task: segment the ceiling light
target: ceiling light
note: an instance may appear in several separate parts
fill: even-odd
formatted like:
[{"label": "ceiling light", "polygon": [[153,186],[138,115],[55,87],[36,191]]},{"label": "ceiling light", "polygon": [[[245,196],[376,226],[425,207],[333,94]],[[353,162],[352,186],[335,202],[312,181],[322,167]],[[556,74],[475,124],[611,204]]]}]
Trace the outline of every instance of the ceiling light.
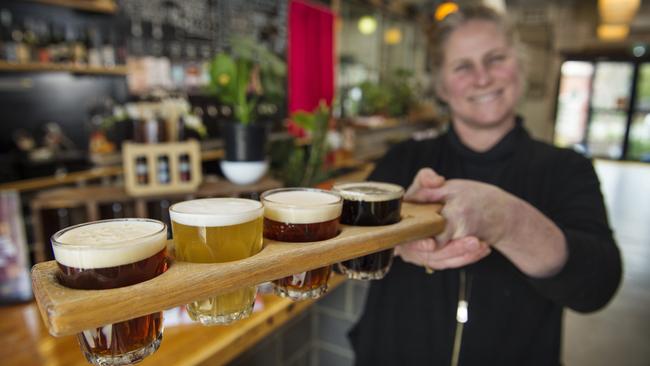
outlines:
[{"label": "ceiling light", "polygon": [[436,8],[435,12],[434,17],[436,21],[442,21],[445,17],[454,12],[458,11],[459,8],[457,4],[453,2],[448,1],[442,3]]},{"label": "ceiling light", "polygon": [[367,35],[374,33],[377,27],[377,22],[375,18],[371,16],[364,16],[359,19],[358,24],[358,28],[361,33]]},{"label": "ceiling light", "polygon": [[629,25],[602,24],[598,26],[597,31],[598,38],[604,41],[616,41],[625,39],[629,33]]},{"label": "ceiling light", "polygon": [[630,23],[634,17],[640,5],[641,0],[598,0],[598,6],[599,12],[602,23],[611,24],[619,24]]},{"label": "ceiling light", "polygon": [[392,28],[387,29],[384,34],[384,41],[386,44],[393,45],[400,43],[402,39],[402,33],[400,29],[395,27],[390,27]]},{"label": "ceiling light", "polygon": [[641,57],[645,55],[646,51],[646,47],[643,45],[637,45],[632,48],[632,52],[635,57]]}]

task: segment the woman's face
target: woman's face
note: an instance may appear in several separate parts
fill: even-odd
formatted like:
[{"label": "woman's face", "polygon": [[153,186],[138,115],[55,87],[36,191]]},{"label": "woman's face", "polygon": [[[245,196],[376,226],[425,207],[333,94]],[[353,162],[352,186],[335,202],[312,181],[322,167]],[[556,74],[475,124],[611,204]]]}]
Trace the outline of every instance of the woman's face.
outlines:
[{"label": "woman's face", "polygon": [[454,121],[465,123],[468,127],[480,129],[498,127],[514,121],[516,103],[521,94],[520,69],[513,47],[509,44],[501,29],[494,22],[474,20],[466,23],[452,32],[443,47],[444,58],[441,73],[441,81],[437,88],[438,95],[451,107]]}]

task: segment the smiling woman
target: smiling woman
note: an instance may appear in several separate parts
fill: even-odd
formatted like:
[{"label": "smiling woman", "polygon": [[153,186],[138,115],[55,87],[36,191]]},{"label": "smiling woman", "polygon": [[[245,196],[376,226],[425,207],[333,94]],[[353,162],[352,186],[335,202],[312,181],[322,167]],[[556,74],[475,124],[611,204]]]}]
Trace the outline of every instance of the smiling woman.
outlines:
[{"label": "smiling woman", "polygon": [[[438,96],[451,108],[454,124],[460,134],[462,140],[475,150],[484,152],[515,125],[515,107],[522,94],[523,84],[523,53],[513,29],[507,21],[488,8],[476,8],[453,15],[440,25],[432,39],[432,62],[435,68],[435,85]],[[470,134],[475,136],[462,137]]]},{"label": "smiling woman", "polygon": [[524,128],[524,119],[516,115],[515,108],[522,94],[523,73],[515,35],[504,18],[488,7],[462,7],[440,23],[433,39],[436,92],[450,107],[451,121],[448,131],[433,139],[404,142],[393,147],[377,165],[369,180],[388,182],[408,187],[403,200],[422,203],[444,202],[445,230],[437,236],[396,246],[393,267],[383,280],[372,282],[363,315],[350,334],[358,365],[388,364],[483,365],[559,365],[563,308],[585,312],[600,309],[610,300],[619,284],[621,275],[620,255],[608,224],[598,180],[589,161],[573,151],[559,149],[532,139]]}]

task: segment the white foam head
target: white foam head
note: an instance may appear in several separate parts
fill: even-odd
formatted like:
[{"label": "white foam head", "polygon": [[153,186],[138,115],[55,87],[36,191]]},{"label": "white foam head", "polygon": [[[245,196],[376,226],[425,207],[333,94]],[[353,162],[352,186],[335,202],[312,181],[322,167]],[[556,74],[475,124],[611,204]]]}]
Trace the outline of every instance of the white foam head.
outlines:
[{"label": "white foam head", "polygon": [[358,201],[377,202],[398,199],[402,198],[404,194],[404,190],[401,186],[394,184],[379,182],[359,182],[338,184],[333,187],[333,190],[340,194],[345,200],[354,201]]},{"label": "white foam head", "polygon": [[251,221],[262,216],[264,211],[263,205],[258,201],[248,199],[234,198],[208,198],[181,202],[171,206],[169,210],[171,220],[177,223],[189,226],[202,227],[218,227],[234,225]]},{"label": "white foam head", "polygon": [[265,217],[278,222],[301,224],[325,222],[338,218],[341,214],[342,208],[342,200],[340,196],[334,193],[322,190],[314,189],[279,189],[266,192],[262,195],[262,200],[265,208],[264,213]]},{"label": "white foam head", "polygon": [[141,219],[117,219],[113,220],[105,220],[82,224],[63,229],[52,236],[53,251],[56,261],[66,266],[85,269],[113,267],[133,263],[151,257],[165,248],[167,239],[167,233],[165,224],[157,220]]}]

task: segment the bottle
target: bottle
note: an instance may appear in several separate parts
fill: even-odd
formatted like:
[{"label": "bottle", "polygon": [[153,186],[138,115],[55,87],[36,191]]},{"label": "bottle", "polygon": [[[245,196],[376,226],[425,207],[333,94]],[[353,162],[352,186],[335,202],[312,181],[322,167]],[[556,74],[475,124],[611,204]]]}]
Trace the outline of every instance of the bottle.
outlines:
[{"label": "bottle", "polygon": [[162,116],[160,112],[156,112],[156,117],[155,119],[158,125],[158,130],[157,141],[155,142],[167,142],[171,136],[168,136],[167,126],[167,122],[165,120]]},{"label": "bottle", "polygon": [[12,13],[6,9],[2,9],[0,12],[0,59],[4,60],[8,62],[17,62],[17,55],[16,44],[12,36]]},{"label": "bottle", "polygon": [[136,158],[136,180],[138,185],[144,185],[148,184],[149,181],[148,176],[148,171],[147,158],[144,156],[140,156]]},{"label": "bottle", "polygon": [[126,41],[123,32],[119,32],[114,40],[116,43],[114,44],[116,61],[115,59],[116,65],[126,65],[127,61],[128,53]]},{"label": "bottle", "polygon": [[63,38],[59,44],[59,62],[64,63],[68,63],[73,61],[73,51],[75,39],[74,33],[71,27],[69,26],[64,28],[62,32]]},{"label": "bottle", "polygon": [[182,42],[182,37],[180,37],[180,32],[177,27],[175,30],[169,32],[173,35],[168,42],[168,48],[167,52],[169,56],[171,65],[171,82],[174,89],[182,90],[185,83],[185,69],[182,55],[183,51]]},{"label": "bottle", "polygon": [[90,27],[86,29],[86,45],[87,49],[88,61],[89,66],[94,67],[102,67],[101,47],[101,43],[100,36],[98,32],[95,28]]},{"label": "bottle", "polygon": [[11,31],[11,37],[15,45],[16,53],[16,61],[20,63],[24,63],[29,62],[29,50],[24,38],[24,33],[22,27],[14,25]]},{"label": "bottle", "polygon": [[159,127],[158,120],[154,117],[152,113],[146,110],[143,117],[144,129],[143,138],[143,142],[148,143],[156,143],[160,142],[159,139]]},{"label": "bottle", "polygon": [[164,34],[162,25],[158,23],[151,23],[151,41],[150,39],[151,48],[150,53],[155,57],[159,57],[163,56],[163,40]]},{"label": "bottle", "polygon": [[73,31],[73,38],[71,52],[72,50],[72,62],[78,65],[86,65],[88,62],[88,58],[86,44],[87,42],[85,38],[86,34],[78,29]]},{"label": "bottle", "polygon": [[170,182],[169,165],[169,160],[167,156],[165,155],[160,155],[157,160],[158,160],[157,175],[158,183],[161,184],[169,184]]},{"label": "bottle", "polygon": [[194,88],[198,86],[200,82],[200,65],[197,61],[197,49],[195,44],[187,42],[185,48],[186,55],[185,72],[184,79],[185,83],[185,87],[190,88]]},{"label": "bottle", "polygon": [[37,53],[37,58],[38,62],[43,63],[47,63],[51,62],[50,47],[51,40],[50,29],[46,21],[39,21],[37,29],[38,34]]},{"label": "bottle", "polygon": [[29,19],[25,19],[22,26],[24,43],[26,48],[25,51],[25,62],[30,62],[38,60],[38,38],[37,34],[35,30],[35,24],[33,20]]},{"label": "bottle", "polygon": [[144,49],[143,30],[142,23],[136,20],[132,20],[130,28],[130,36],[128,44],[129,44],[129,53],[133,56],[142,56],[144,53]]},{"label": "bottle", "polygon": [[191,175],[190,162],[189,155],[187,154],[182,154],[179,158],[179,177],[181,182],[187,182],[191,180]]},{"label": "bottle", "polygon": [[61,60],[61,49],[62,37],[61,28],[53,23],[50,23],[50,43],[48,46],[48,51],[51,62],[55,63],[59,63]]},{"label": "bottle", "polygon": [[115,48],[113,47],[115,35],[112,31],[109,35],[104,37],[104,42],[101,49],[102,60],[104,67],[114,67],[116,64]]},{"label": "bottle", "polygon": [[179,115],[177,122],[177,126],[176,130],[177,134],[177,141],[185,141],[187,138],[185,128],[185,121],[183,116]]}]

